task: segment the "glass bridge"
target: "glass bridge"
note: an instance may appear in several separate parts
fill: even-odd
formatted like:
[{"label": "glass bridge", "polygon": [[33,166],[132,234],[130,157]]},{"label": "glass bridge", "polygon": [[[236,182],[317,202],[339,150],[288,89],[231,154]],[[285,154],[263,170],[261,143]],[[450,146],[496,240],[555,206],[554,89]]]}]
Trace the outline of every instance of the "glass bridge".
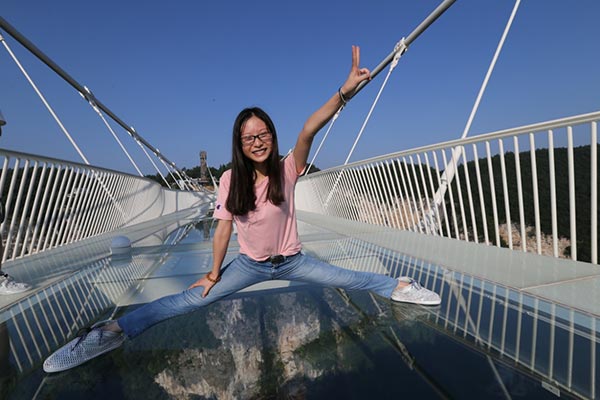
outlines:
[{"label": "glass bridge", "polygon": [[[441,294],[443,303],[435,308],[398,304],[365,292],[353,292],[275,281],[261,284],[199,311],[159,324],[120,348],[72,370],[57,374],[45,374],[40,367],[44,358],[88,323],[124,313],[160,296],[182,290],[210,269],[212,220],[194,214],[119,231],[134,238],[132,250],[110,254],[110,236],[100,236],[66,253],[58,249],[46,251],[40,259],[28,262],[28,277],[36,289],[29,293],[3,297],[0,334],[2,399],[154,398],[232,398],[392,398],[410,394],[422,398],[595,398],[597,385],[597,301],[590,301],[597,295],[576,283],[586,281],[564,270],[563,261],[547,257],[536,265],[535,256],[492,247],[478,253],[474,244],[442,239],[434,247],[414,234],[302,212],[299,216],[299,228],[305,251],[344,267],[378,272],[395,276],[410,275]],[[534,284],[551,279],[567,281],[564,291],[549,284]],[[235,256],[238,244],[232,240],[227,258]],[[579,272],[585,278],[591,270]]]},{"label": "glass bridge", "polygon": [[[84,164],[0,149],[0,191],[5,219],[0,225],[2,271],[32,285],[30,292],[0,296],[0,399],[329,399],[333,398],[504,399],[598,398],[600,306],[598,163],[598,126],[600,111],[522,126],[377,157],[302,176],[295,189],[300,235],[306,252],[341,267],[396,276],[410,275],[443,297],[439,307],[402,306],[368,293],[271,281],[247,289],[213,305],[153,327],[116,350],[69,371],[46,375],[42,370],[43,359],[75,336],[78,330],[97,321],[118,316],[159,297],[185,289],[212,266],[210,210],[216,194],[195,182],[56,64],[0,17],[0,27],[72,86],[79,101],[82,96],[116,139],[114,123],[143,149],[152,164],[166,167],[179,189],[174,189],[156,167],[169,189],[142,177],[107,169]],[[0,41],[66,134],[66,130],[1,35]],[[115,237],[128,237],[133,246],[115,248]],[[233,237],[226,261],[235,256],[239,248]]]}]

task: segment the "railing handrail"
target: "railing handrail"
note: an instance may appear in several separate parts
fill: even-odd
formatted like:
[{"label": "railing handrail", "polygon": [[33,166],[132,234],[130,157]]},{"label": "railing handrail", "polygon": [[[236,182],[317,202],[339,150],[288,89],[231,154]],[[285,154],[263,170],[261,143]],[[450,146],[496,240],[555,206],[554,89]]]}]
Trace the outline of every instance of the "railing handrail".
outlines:
[{"label": "railing handrail", "polygon": [[7,233],[1,238],[5,243],[2,260],[24,257],[55,247],[71,243],[187,209],[200,208],[206,211],[214,200],[214,194],[204,191],[182,191],[165,188],[154,180],[113,170],[65,160],[0,149],[3,168],[0,177],[0,189],[6,209],[6,219],[0,226],[0,233]]},{"label": "railing handrail", "polygon": [[0,147],[0,152],[16,158],[34,159],[42,162],[60,164],[67,164],[84,169],[93,169],[97,171],[100,171],[132,177],[138,179],[144,179],[151,182],[159,184],[155,181],[144,176],[135,175],[125,172],[104,167],[88,165],[84,163],[39,155],[12,150]]},{"label": "railing handrail", "polygon": [[52,70],[70,85],[88,101],[98,107],[132,136],[144,145],[158,157],[176,170],[180,171],[176,164],[167,158],[156,148],[148,142],[139,134],[134,130],[132,126],[126,123],[104,104],[87,88],[76,80],[38,48],[37,46],[23,35],[14,27],[10,23],[0,16],[0,29],[3,30]]},{"label": "railing handrail", "polygon": [[[296,202],[298,209],[382,226],[514,249],[598,263],[598,182],[597,128],[600,118],[598,111],[488,133],[383,155],[303,176],[298,183]],[[453,181],[445,175],[448,170],[456,171]]]},{"label": "railing handrail", "polygon": [[163,190],[174,192],[180,192],[181,190],[169,188],[146,176],[141,176],[117,170],[99,166],[91,166],[84,163],[39,155],[16,151],[0,147],[0,152],[16,158],[21,158],[34,160],[41,162],[57,164],[67,164],[85,169],[93,169],[93,170],[106,172],[112,174],[116,174],[133,178],[144,180],[157,185],[162,186]]},{"label": "railing handrail", "polygon": [[[310,176],[316,177],[322,174],[380,161],[391,158],[395,158],[453,147],[462,146],[478,142],[518,135],[527,134],[533,131],[539,131],[564,127],[568,125],[578,125],[600,119],[600,110],[594,112],[567,117],[510,128],[477,135],[461,139],[456,139],[429,145],[403,150],[353,162],[343,165],[336,166],[310,174]],[[307,175],[305,175],[299,179],[304,179]]]}]

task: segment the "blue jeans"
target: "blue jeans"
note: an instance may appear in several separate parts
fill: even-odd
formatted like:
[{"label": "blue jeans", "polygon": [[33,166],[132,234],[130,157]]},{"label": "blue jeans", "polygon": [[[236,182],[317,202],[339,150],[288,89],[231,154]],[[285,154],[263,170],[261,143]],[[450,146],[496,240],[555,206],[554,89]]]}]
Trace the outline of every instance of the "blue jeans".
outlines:
[{"label": "blue jeans", "polygon": [[164,320],[190,312],[219,300],[244,288],[263,281],[280,279],[285,280],[309,283],[352,290],[369,290],[383,297],[390,298],[392,292],[399,282],[395,279],[384,275],[366,272],[357,272],[334,266],[304,254],[300,253],[288,257],[280,264],[275,265],[269,262],[258,262],[242,254],[238,256],[221,270],[221,280],[214,286],[206,297],[202,297],[204,287],[197,287],[172,295],[163,297],[145,305],[118,319],[118,323],[128,337],[133,338],[152,326]]}]

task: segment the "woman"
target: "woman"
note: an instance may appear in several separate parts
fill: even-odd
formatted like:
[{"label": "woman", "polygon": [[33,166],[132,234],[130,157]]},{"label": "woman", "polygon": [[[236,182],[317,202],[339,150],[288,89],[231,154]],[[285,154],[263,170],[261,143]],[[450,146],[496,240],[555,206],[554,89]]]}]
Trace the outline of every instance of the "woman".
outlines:
[{"label": "woman", "polygon": [[[100,323],[80,337],[75,339],[49,357],[44,364],[45,372],[55,372],[71,368],[121,345],[126,337],[133,338],[155,324],[169,318],[193,311],[256,283],[274,279],[291,280],[349,289],[369,290],[396,301],[430,305],[440,304],[439,296],[406,277],[396,279],[378,274],[352,271],[330,265],[302,253],[297,231],[294,198],[295,183],[304,170],[314,136],[354,92],[361,82],[370,78],[369,69],[359,67],[359,47],[352,46],[352,68],[346,81],[334,95],[306,121],[291,155],[280,162],[276,130],[270,117],[260,108],[245,108],[237,117],[233,128],[232,169],[225,172],[221,178],[214,216],[218,221],[213,240],[213,266],[210,272],[190,286],[186,291],[151,302],[117,320]],[[232,232],[234,220],[237,226],[240,254],[232,262],[221,268]]]}]

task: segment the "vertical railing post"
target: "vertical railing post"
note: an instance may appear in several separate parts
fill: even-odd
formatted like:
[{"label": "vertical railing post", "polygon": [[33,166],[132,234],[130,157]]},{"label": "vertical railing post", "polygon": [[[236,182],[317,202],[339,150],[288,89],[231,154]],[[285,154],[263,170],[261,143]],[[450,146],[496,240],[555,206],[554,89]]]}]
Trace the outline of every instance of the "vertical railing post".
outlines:
[{"label": "vertical railing post", "polygon": [[557,218],[558,212],[557,208],[556,170],[555,161],[554,135],[552,130],[548,130],[548,137],[549,167],[550,175],[550,187],[551,213],[552,233],[553,253],[554,257],[558,257],[558,225]]},{"label": "vertical railing post", "polygon": [[[301,178],[298,183],[304,190],[312,187],[301,195],[300,209],[309,203],[311,209],[344,218],[426,234],[436,234],[455,239],[480,242],[516,248],[516,237],[521,237],[520,251],[526,252],[549,253],[542,242],[551,243],[553,257],[562,257],[560,248],[570,239],[573,259],[579,259],[577,237],[578,214],[585,213],[589,228],[580,227],[579,234],[590,228],[589,261],[598,263],[598,199],[597,122],[600,118],[600,111],[589,114],[536,124],[386,155],[355,163]],[[582,141],[574,127],[588,123],[591,131],[590,166],[584,169],[578,163],[574,146]],[[578,203],[575,183],[581,172],[590,173],[590,207]],[[444,172],[438,166],[438,152],[442,157],[443,165],[453,170],[454,182],[443,182]],[[555,142],[564,138],[555,139],[554,130],[566,131],[567,150],[555,149]],[[557,204],[563,193],[569,200],[568,210],[559,219]],[[558,164],[566,153],[567,179],[557,173]],[[430,193],[440,194],[439,186],[447,187],[437,206],[430,201]],[[506,223],[506,244],[500,234],[500,225]],[[535,229],[535,244],[528,245],[531,229]],[[513,153],[504,147],[511,142],[514,148],[514,164],[510,159]],[[478,155],[478,146],[484,146],[485,154]],[[328,207],[319,206],[325,195]],[[526,142],[527,134],[529,149],[520,149]],[[548,146],[540,145],[546,135]],[[454,156],[449,160],[446,156],[450,150]],[[430,153],[433,157],[434,171],[430,163]],[[467,151],[468,145],[472,145],[472,153]],[[477,183],[472,181],[473,169]],[[568,192],[562,186],[568,184]]]},{"label": "vertical railing post", "polygon": [[591,262],[596,265],[598,261],[598,250],[597,246],[598,236],[598,186],[598,171],[597,148],[598,147],[597,140],[597,124],[594,120],[591,124],[590,156],[590,169],[591,207],[590,214],[591,222],[590,220],[591,230],[590,234],[591,240]]},{"label": "vertical railing post", "polygon": [[569,190],[569,204],[570,226],[571,257],[572,260],[577,260],[577,244],[576,221],[576,212],[575,179],[574,154],[573,153],[573,131],[571,126],[567,126],[567,131],[568,172]]}]

